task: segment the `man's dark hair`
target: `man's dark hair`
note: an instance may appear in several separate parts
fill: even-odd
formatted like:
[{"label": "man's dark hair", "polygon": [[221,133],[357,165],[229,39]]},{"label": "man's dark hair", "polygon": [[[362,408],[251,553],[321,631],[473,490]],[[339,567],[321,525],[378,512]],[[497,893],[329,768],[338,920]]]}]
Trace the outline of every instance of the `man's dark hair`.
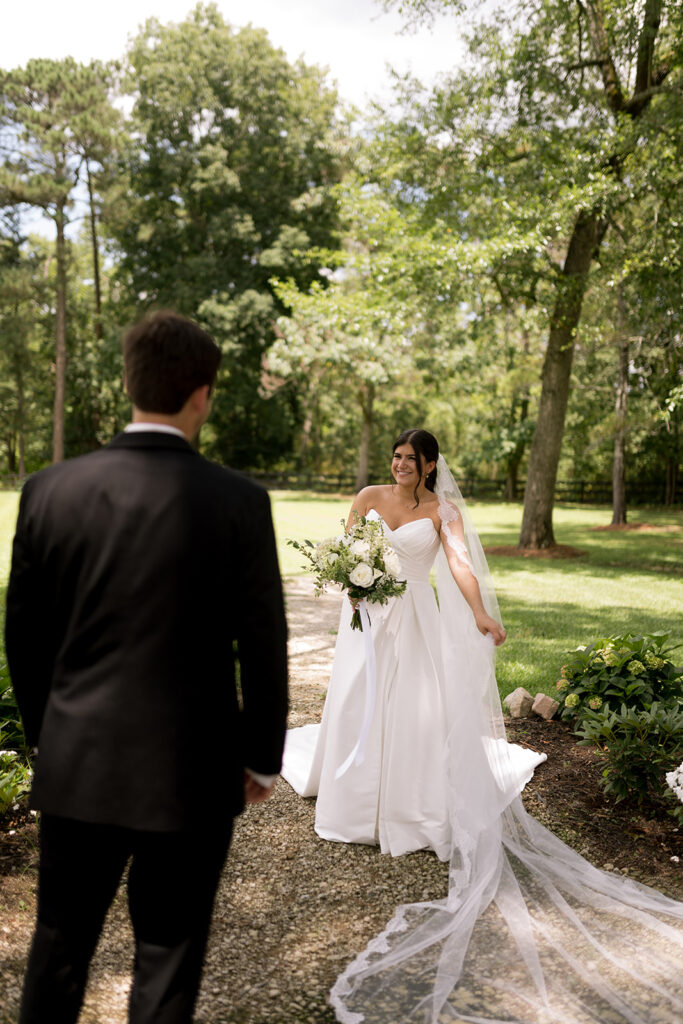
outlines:
[{"label": "man's dark hair", "polygon": [[163,310],[149,314],[131,328],[124,337],[123,348],[127,392],[135,406],[142,411],[171,415],[178,413],[195,390],[205,384],[213,387],[221,360],[221,351],[209,334],[193,321],[171,311]]}]

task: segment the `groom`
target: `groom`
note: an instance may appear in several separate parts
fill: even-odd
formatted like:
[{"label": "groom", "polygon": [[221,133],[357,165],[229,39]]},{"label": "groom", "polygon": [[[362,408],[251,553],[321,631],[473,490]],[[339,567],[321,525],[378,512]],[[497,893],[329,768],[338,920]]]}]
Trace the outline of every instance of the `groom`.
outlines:
[{"label": "groom", "polygon": [[19,1024],[70,1024],[78,1019],[91,956],[128,860],[128,903],[135,936],[135,961],[129,1020],[135,1024],[191,1024],[215,892],[230,840],[233,818],[246,803],[264,800],[280,767],[286,716],[286,627],[269,502],[266,492],[244,477],[202,459],[190,444],[207,418],[221,353],[214,342],[198,325],[172,313],[160,311],[132,327],[124,341],[125,380],[133,405],[133,422],[104,449],[42,471],[28,480],[22,492],[7,599],[6,642],[11,676],[29,744],[38,747],[31,805],[42,812],[37,924],[24,985]]}]

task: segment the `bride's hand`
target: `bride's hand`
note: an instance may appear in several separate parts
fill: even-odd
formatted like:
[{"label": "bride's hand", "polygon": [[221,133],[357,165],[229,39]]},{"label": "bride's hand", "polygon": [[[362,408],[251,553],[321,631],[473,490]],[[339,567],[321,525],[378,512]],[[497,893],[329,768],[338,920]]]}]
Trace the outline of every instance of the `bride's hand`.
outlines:
[{"label": "bride's hand", "polygon": [[486,613],[482,612],[474,616],[477,627],[482,634],[490,634],[493,638],[495,646],[499,646],[504,643],[506,636],[506,630],[499,623]]}]

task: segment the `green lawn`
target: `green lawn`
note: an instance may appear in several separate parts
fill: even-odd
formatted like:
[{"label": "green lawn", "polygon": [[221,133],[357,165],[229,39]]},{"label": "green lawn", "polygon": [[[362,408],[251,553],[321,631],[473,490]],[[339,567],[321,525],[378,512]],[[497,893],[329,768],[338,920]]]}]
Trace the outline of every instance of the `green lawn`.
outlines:
[{"label": "green lawn", "polygon": [[[594,532],[591,528],[609,523],[611,514],[608,508],[565,506],[556,509],[554,519],[557,540],[586,552],[581,558],[558,560],[490,556],[490,563],[509,639],[499,653],[498,672],[502,696],[522,684],[534,694],[540,690],[552,693],[565,652],[596,637],[620,632],[665,630],[682,640],[683,586],[683,517],[679,511],[634,510],[629,517],[632,522],[648,522],[658,527],[657,532]],[[296,551],[286,545],[286,539],[315,540],[341,532],[340,520],[346,518],[352,499],[297,492],[275,492],[271,493],[282,571],[286,575],[303,573],[302,560]],[[518,537],[522,509],[516,505],[471,503],[471,511],[484,545],[514,545]],[[19,495],[4,491],[0,495],[0,587],[4,587],[9,566],[10,548]]]},{"label": "green lawn", "polygon": [[4,588],[9,572],[11,553],[11,546],[18,509],[19,499],[18,492],[0,491],[0,590]]},{"label": "green lawn", "polygon": [[[541,690],[553,695],[565,652],[600,636],[621,632],[667,630],[683,641],[681,626],[683,609],[683,517],[680,511],[637,509],[628,515],[631,523],[646,522],[658,526],[659,532],[592,532],[592,528],[610,523],[611,509],[569,506],[556,508],[554,516],[556,540],[586,552],[581,558],[554,560],[496,556],[488,557],[509,638],[499,652],[498,673],[501,697],[522,684],[533,694]],[[283,543],[286,538],[318,540],[339,532],[339,519],[346,516],[352,500],[288,492],[276,492],[272,496],[283,573],[303,573],[301,556]],[[470,510],[485,547],[517,544],[522,514],[521,505],[470,503]],[[678,527],[678,532],[665,532],[665,527]]]}]

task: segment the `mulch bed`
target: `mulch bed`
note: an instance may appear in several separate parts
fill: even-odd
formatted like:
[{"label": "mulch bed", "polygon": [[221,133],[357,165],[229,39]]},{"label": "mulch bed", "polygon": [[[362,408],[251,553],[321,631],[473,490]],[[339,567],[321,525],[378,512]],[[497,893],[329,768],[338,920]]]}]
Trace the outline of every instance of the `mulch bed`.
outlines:
[{"label": "mulch bed", "polygon": [[566,544],[554,544],[545,548],[529,549],[511,545],[489,546],[484,548],[486,555],[492,555],[532,558],[553,559],[571,559],[585,556],[587,552]]},{"label": "mulch bed", "polygon": [[591,532],[600,532],[611,531],[620,532],[624,531],[635,532],[666,533],[678,533],[682,531],[683,527],[674,524],[668,525],[661,525],[646,523],[628,523],[624,524],[612,524],[596,526],[591,528]]},{"label": "mulch bed", "polygon": [[683,831],[667,811],[664,803],[641,808],[627,801],[617,802],[605,796],[600,786],[605,760],[596,748],[579,745],[569,725],[559,720],[546,721],[534,718],[505,720],[509,740],[548,754],[547,761],[538,766],[522,797],[527,810],[562,839],[598,867],[618,870],[677,899],[683,899]]}]

